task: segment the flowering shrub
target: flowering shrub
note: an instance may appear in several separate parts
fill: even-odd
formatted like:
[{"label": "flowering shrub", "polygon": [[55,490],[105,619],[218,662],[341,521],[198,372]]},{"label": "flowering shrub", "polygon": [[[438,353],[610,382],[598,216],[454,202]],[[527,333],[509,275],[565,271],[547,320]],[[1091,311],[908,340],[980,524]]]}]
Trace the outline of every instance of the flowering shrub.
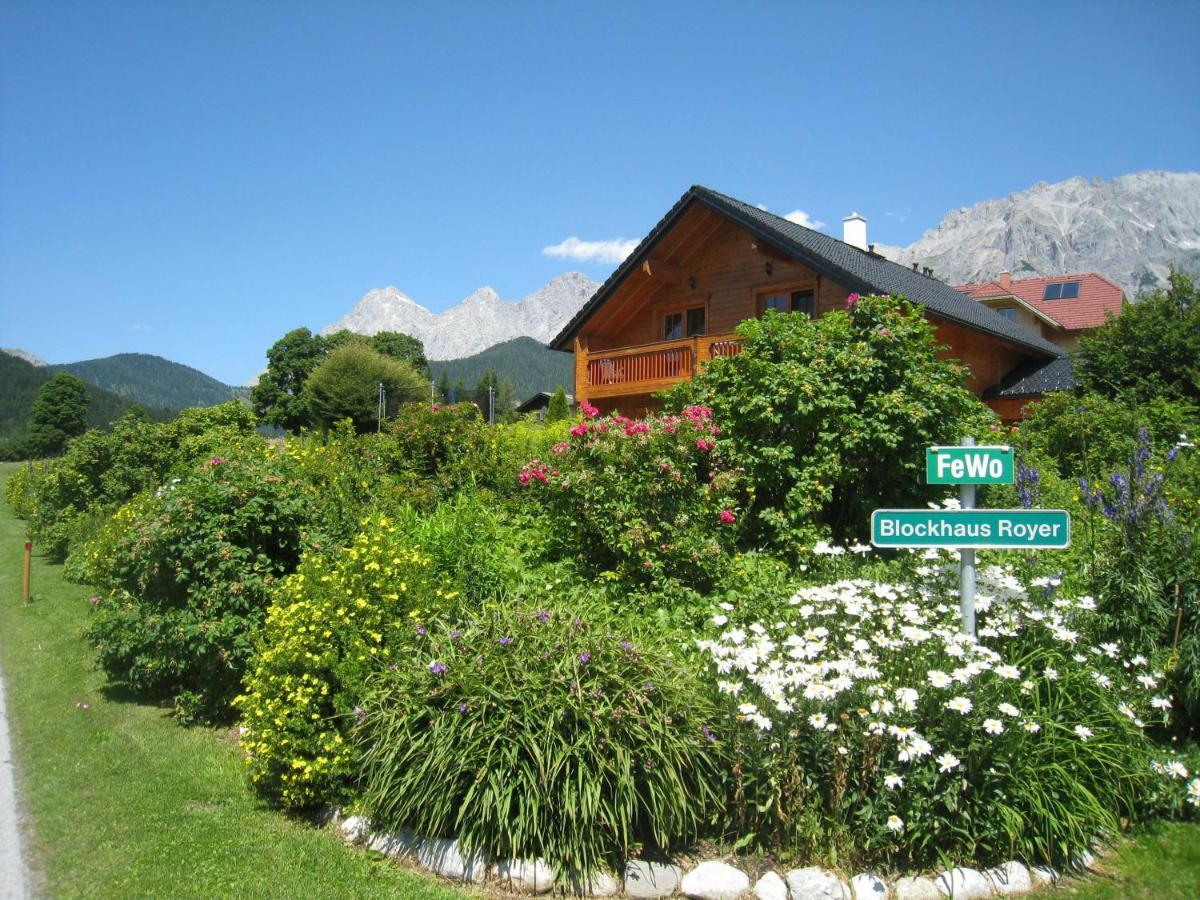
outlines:
[{"label": "flowering shrub", "polygon": [[352,426],[342,422],[323,433],[288,437],[284,452],[294,464],[309,494],[313,517],[309,545],[318,550],[330,550],[348,544],[357,532],[366,510],[390,514],[408,505],[428,510],[436,506],[437,494],[434,484],[414,472],[397,469],[389,460],[390,448],[388,437],[375,434],[355,435]]},{"label": "flowering shrub", "polygon": [[470,481],[471,471],[467,463],[479,458],[490,441],[488,426],[477,408],[471,403],[441,404],[412,403],[402,407],[396,417],[387,424],[387,439],[382,450],[394,470],[411,472],[432,482],[444,496]]},{"label": "flowering shrub", "polygon": [[955,441],[995,419],[964,385],[964,366],[940,358],[933,328],[918,308],[902,299],[853,295],[848,310],[827,312],[814,321],[805,316],[770,314],[743,322],[737,329],[744,341],[741,354],[712,360],[703,373],[673,390],[668,403],[675,406],[699,403],[709,406],[728,432],[722,437],[721,456],[745,471],[756,491],[745,514],[753,541],[791,549],[832,532],[838,538],[859,536],[867,527],[870,511],[878,507],[906,507],[933,497],[924,483],[920,447]]},{"label": "flowering shrub", "polygon": [[504,592],[506,542],[484,508],[464,502],[443,504],[434,514],[419,519],[411,510],[398,517],[375,516],[365,522],[351,545],[335,555],[307,553],[298,570],[277,587],[237,704],[242,714],[252,779],[260,791],[288,806],[301,807],[341,799],[355,773],[355,755],[347,739],[369,673],[407,657],[432,620],[464,606],[476,606]]},{"label": "flowering shrub", "polygon": [[309,513],[302,489],[283,461],[261,444],[257,454],[233,458],[213,456],[195,469],[124,505],[71,562],[80,576],[104,593],[86,633],[97,649],[101,667],[111,679],[125,682],[135,690],[173,698],[183,719],[223,717],[239,683],[251,646],[251,634],[266,612],[268,590],[275,579],[294,568],[300,557],[302,532]]},{"label": "flowering shrub", "polygon": [[1197,558],[1196,539],[1168,502],[1168,478],[1187,465],[1175,447],[1155,460],[1148,430],[1142,427],[1126,466],[1111,472],[1106,483],[1094,484],[1084,477],[1078,483],[1089,526],[1081,543],[1089,556],[1079,565],[1097,598],[1103,634],[1147,654],[1165,646],[1174,649],[1170,666],[1179,696],[1190,711],[1194,726],[1200,726],[1200,562]]},{"label": "flowering shrub", "polygon": [[1012,578],[995,568],[982,574],[978,607],[983,623],[977,640],[960,632],[956,599],[932,569],[923,583],[893,584],[853,580],[802,589],[765,621],[741,621],[731,603],[712,620],[719,633],[699,642],[741,726],[736,741],[744,761],[734,773],[733,793],[740,830],[765,844],[808,855],[823,854],[845,861],[928,865],[945,856],[987,863],[1017,856],[1032,861],[1059,860],[1098,836],[1117,832],[1121,817],[1134,818],[1149,777],[1149,744],[1140,731],[1147,721],[1163,721],[1172,703],[1162,692],[1163,675],[1116,643],[1090,644],[1095,605],[1089,598],[1056,598],[1048,581],[1042,595],[1031,600]]},{"label": "flowering shrub", "polygon": [[736,545],[743,502],[740,473],[723,465],[714,454],[722,433],[707,407],[687,407],[681,414],[634,421],[623,416],[599,417],[594,407],[585,406],[585,417],[571,428],[567,439],[551,448],[550,458],[528,461],[517,480],[544,515],[549,539],[560,554],[634,585],[674,579],[701,590],[715,579],[726,554]]},{"label": "flowering shrub", "polygon": [[553,608],[512,608],[429,629],[413,654],[380,673],[365,704],[358,738],[363,754],[364,811],[387,828],[409,827],[424,835],[457,837],[467,846],[500,858],[543,858],[558,869],[560,877],[577,884],[603,865],[617,868],[634,849],[665,850],[692,839],[722,809],[716,786],[720,748],[712,728],[717,710],[711,696],[657,638],[605,611]]},{"label": "flowering shrub", "polygon": [[136,494],[163,482],[174,469],[190,465],[194,460],[214,454],[213,445],[236,446],[235,442],[261,446],[262,441],[253,431],[254,423],[252,413],[240,403],[232,402],[216,407],[183,411],[172,423],[152,423],[134,413],[128,413],[115,423],[111,432],[92,430],[72,441],[63,457],[28,468],[27,482],[21,485],[22,493],[20,513],[28,518],[31,537],[46,554],[56,560],[64,559],[72,546],[83,543],[118,506]]}]

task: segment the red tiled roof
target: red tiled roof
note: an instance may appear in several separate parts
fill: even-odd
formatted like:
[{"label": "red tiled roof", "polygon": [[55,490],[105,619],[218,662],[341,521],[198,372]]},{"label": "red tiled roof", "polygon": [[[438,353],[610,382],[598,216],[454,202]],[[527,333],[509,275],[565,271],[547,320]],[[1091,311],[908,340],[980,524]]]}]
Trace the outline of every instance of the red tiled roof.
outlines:
[{"label": "red tiled roof", "polygon": [[[1006,290],[995,280],[977,283],[959,285],[954,288],[976,300],[1015,296],[1034,309],[1057,322],[1066,330],[1071,331],[1093,328],[1103,324],[1108,314],[1119,315],[1125,299],[1120,288],[1104,277],[1094,273],[1081,273],[1017,280],[1012,281]],[[1043,300],[1046,285],[1070,281],[1080,281],[1079,298],[1065,300]]]}]

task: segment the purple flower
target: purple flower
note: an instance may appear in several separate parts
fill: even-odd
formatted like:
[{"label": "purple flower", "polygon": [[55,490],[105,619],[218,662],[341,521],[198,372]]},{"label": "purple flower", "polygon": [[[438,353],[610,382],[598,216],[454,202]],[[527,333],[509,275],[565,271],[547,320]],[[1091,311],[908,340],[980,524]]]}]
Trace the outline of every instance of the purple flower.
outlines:
[{"label": "purple flower", "polygon": [[362,725],[366,718],[366,713],[362,708],[356,705],[353,710],[356,725]]},{"label": "purple flower", "polygon": [[451,640],[458,641],[461,637],[461,633],[458,629],[450,631],[450,636]]},{"label": "purple flower", "polygon": [[715,735],[707,725],[701,726],[701,731],[704,737],[711,743],[715,743],[717,739]]},{"label": "purple flower", "polygon": [[506,646],[512,643],[512,637],[508,636],[504,636],[499,639],[499,644],[502,646]]},{"label": "purple flower", "polygon": [[630,641],[622,640],[619,645],[623,650],[628,651],[633,651],[633,645]]},{"label": "purple flower", "polygon": [[422,624],[418,624],[415,629],[418,636],[424,637],[426,634],[426,627]]},{"label": "purple flower", "polygon": [[466,715],[470,710],[469,704],[462,702],[458,706],[458,710],[461,715]]},{"label": "purple flower", "polygon": [[655,683],[651,680],[647,680],[644,685],[644,689],[648,692],[653,692],[655,689]]},{"label": "purple flower", "polygon": [[545,610],[540,610],[536,615],[536,617],[541,624],[547,622],[550,617],[550,612]]},{"label": "purple flower", "polygon": [[587,651],[580,653],[579,658],[580,662],[585,664],[591,662],[591,654]]},{"label": "purple flower", "polygon": [[1178,455],[1178,449],[1180,449],[1176,446],[1171,448],[1166,457],[1168,462],[1174,462]]},{"label": "purple flower", "polygon": [[429,672],[435,675],[443,675],[447,670],[447,666],[440,661],[436,661],[429,666]]}]

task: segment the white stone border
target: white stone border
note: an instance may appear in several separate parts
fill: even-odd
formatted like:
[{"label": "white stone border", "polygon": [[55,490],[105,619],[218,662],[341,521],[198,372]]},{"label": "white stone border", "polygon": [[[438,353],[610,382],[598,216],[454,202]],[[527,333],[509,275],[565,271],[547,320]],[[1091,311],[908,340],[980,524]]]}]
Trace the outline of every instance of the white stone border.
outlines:
[{"label": "white stone border", "polygon": [[[666,897],[678,893],[693,900],[914,900],[974,900],[1019,894],[1059,881],[1063,874],[1048,865],[1028,868],[1015,860],[985,871],[956,866],[935,876],[903,876],[890,883],[871,873],[861,873],[847,880],[818,866],[790,870],[782,875],[769,870],[752,885],[750,877],[740,869],[719,860],[703,861],[685,873],[674,864],[630,860],[621,881],[608,872],[599,872],[585,885],[571,885],[572,893],[584,896],[605,897],[620,895],[642,898]],[[390,858],[414,862],[428,871],[451,880],[479,884],[492,877],[516,892],[547,894],[553,887],[557,871],[543,860],[503,860],[490,865],[482,855],[466,853],[455,840],[422,838],[407,830],[395,834],[372,831],[370,822],[359,815],[340,819],[336,812],[332,818],[337,832],[348,844],[363,845]],[[1092,852],[1086,851],[1071,858],[1070,870],[1078,874],[1090,869],[1096,860]]]}]

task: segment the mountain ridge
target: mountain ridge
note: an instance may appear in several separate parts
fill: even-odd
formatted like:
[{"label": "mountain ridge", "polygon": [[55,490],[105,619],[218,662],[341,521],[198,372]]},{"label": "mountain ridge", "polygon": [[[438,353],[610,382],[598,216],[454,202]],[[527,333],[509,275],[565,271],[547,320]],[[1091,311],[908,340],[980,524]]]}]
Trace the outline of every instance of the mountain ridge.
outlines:
[{"label": "mountain ridge", "polygon": [[1200,273],[1200,173],[1147,170],[1107,179],[1077,176],[1060,182],[1039,182],[1029,188],[946,212],[939,224],[906,248],[877,244],[876,251],[903,265],[931,266],[936,277],[954,285],[993,279],[1006,270],[1016,279],[1094,271],[1117,283],[1131,301],[1142,291],[1164,287],[1172,264],[1192,273]]},{"label": "mountain ridge", "polygon": [[528,337],[545,344],[574,315],[599,287],[599,283],[578,272],[568,272],[553,279],[537,291],[513,301],[504,301],[490,285],[482,286],[443,313],[433,313],[394,286],[370,290],[342,318],[320,330],[323,335],[343,329],[371,336],[380,331],[398,331],[420,339],[430,361],[448,361],[466,358],[515,338]]}]

